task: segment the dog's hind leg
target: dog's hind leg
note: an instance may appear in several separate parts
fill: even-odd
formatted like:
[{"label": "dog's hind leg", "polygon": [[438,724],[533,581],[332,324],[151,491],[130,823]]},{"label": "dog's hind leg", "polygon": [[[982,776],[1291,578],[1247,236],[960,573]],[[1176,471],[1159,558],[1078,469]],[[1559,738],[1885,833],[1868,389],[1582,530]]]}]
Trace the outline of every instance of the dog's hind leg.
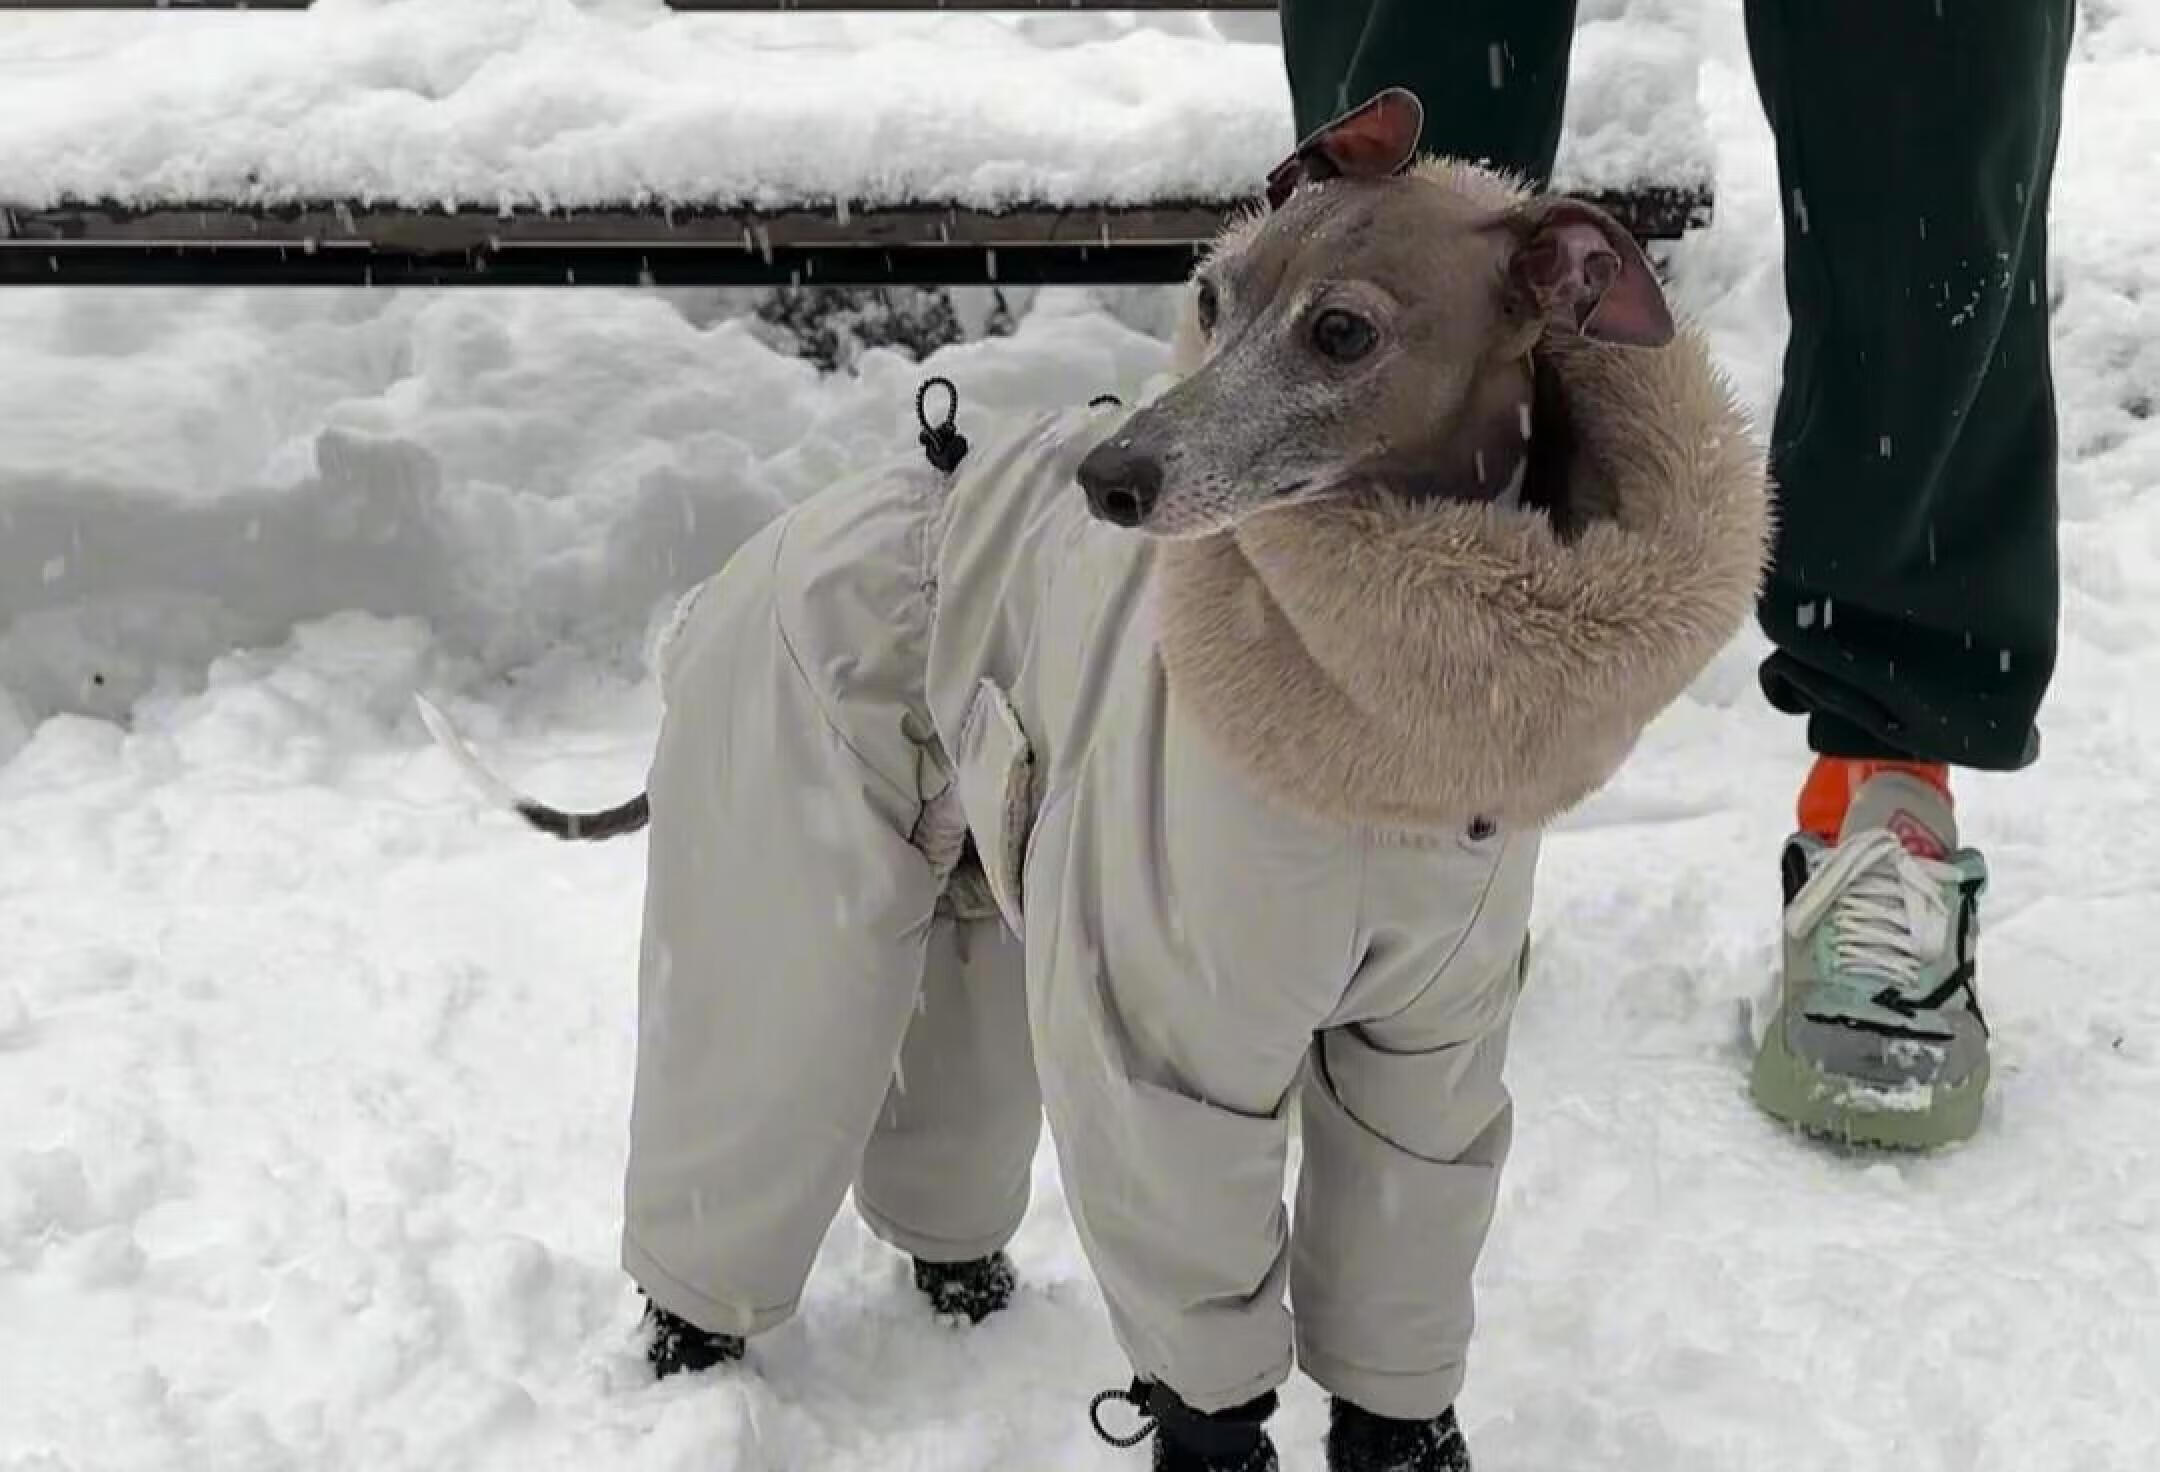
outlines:
[{"label": "dog's hind leg", "polygon": [[856,1209],[878,1237],[916,1258],[918,1283],[940,1309],[978,1319],[1001,1305],[1011,1286],[1011,1269],[999,1256],[1024,1216],[1042,1118],[1028,1029],[1023,950],[994,911],[965,920],[947,902],[931,932],[921,992],[883,1109],[864,1153],[855,1189]]},{"label": "dog's hind leg", "polygon": [[793,1312],[816,1252],[863,1159],[912,1018],[943,878],[909,839],[921,802],[838,737],[785,647],[753,633],[773,623],[754,586],[709,594],[704,618],[685,638],[649,781],[652,801],[635,1086],[625,1195],[624,1266],[659,1307],[708,1332],[752,1336]]}]

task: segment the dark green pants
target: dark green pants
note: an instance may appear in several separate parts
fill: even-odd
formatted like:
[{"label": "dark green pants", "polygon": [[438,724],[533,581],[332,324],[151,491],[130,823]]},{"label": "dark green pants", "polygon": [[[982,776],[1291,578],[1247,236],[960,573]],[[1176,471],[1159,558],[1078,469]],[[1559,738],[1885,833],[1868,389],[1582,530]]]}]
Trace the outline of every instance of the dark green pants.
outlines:
[{"label": "dark green pants", "polygon": [[[2037,755],[2036,714],[2053,670],[2057,608],[2056,429],[2048,343],[2046,217],[2073,0],[1746,0],[1755,76],[1778,143],[1791,332],[1770,448],[1780,505],[1775,568],[1758,613],[1775,649],[1761,673],[1771,703],[1808,719],[1810,744],[1829,755],[1909,757],[1988,769],[2017,769]],[[1549,178],[1559,138],[1575,0],[1285,0],[1280,10],[1301,134],[1387,84],[1410,86],[1427,106],[1426,148]]]}]

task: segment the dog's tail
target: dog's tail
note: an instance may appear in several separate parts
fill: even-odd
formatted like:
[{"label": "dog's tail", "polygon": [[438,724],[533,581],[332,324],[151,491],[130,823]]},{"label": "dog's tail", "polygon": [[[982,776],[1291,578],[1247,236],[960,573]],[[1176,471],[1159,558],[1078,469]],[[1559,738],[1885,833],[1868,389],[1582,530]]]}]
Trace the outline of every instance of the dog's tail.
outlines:
[{"label": "dog's tail", "polygon": [[421,719],[435,741],[490,799],[523,817],[533,828],[567,841],[601,841],[634,833],[646,827],[650,817],[649,798],[644,792],[617,806],[597,812],[570,812],[540,803],[518,793],[484,765],[441,710],[422,696],[414,696]]}]

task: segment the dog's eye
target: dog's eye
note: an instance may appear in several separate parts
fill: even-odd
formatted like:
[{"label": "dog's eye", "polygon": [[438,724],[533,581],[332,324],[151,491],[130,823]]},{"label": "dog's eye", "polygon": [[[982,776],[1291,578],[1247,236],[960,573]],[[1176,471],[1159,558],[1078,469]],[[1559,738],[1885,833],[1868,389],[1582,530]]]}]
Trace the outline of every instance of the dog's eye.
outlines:
[{"label": "dog's eye", "polygon": [[1203,281],[1198,288],[1196,307],[1199,325],[1204,334],[1212,334],[1217,322],[1220,306],[1218,290],[1212,282]]},{"label": "dog's eye", "polygon": [[1353,362],[1368,354],[1377,343],[1378,330],[1366,319],[1343,309],[1331,308],[1320,313],[1314,320],[1311,331],[1314,346],[1324,356],[1338,363]]}]

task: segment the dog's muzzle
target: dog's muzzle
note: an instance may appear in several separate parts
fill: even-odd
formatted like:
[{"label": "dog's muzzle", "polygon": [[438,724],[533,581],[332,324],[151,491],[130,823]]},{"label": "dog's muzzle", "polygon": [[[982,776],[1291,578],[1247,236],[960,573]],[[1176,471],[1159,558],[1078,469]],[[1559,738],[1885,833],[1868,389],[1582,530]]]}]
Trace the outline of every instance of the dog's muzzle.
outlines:
[{"label": "dog's muzzle", "polygon": [[1160,498],[1164,478],[1162,466],[1155,458],[1116,441],[1105,442],[1089,453],[1078,467],[1077,478],[1086,494],[1090,510],[1098,519],[1130,529],[1144,523]]}]

